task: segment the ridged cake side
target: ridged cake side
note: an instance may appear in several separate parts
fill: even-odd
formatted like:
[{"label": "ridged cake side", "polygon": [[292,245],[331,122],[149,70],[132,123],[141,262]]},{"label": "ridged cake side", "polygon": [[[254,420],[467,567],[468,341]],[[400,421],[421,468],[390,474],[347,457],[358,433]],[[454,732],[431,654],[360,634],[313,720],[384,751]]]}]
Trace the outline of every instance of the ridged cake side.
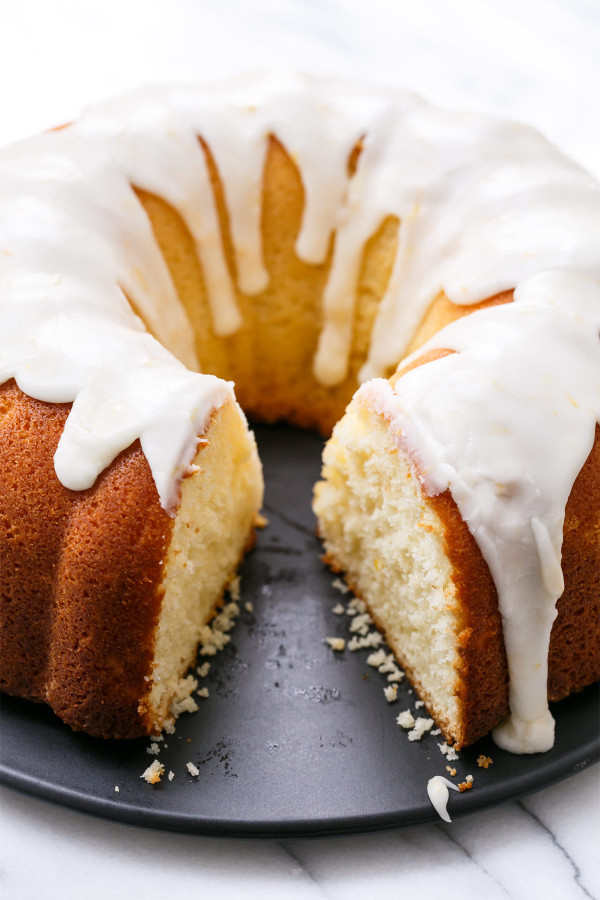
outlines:
[{"label": "ridged cake side", "polygon": [[154,653],[154,630],[160,613],[162,564],[169,542],[174,520],[161,508],[153,479],[139,443],[120,455],[89,490],[73,492],[60,484],[54,472],[53,456],[69,410],[26,397],[12,382],[1,387],[0,452],[3,460],[0,476],[0,518],[3,536],[1,549],[2,585],[2,688],[9,693],[48,703],[72,728],[110,737],[134,737],[144,732],[136,708],[149,691],[148,677]]},{"label": "ridged cake side", "polygon": [[[198,523],[195,536],[185,541],[178,532],[190,527],[190,509],[172,518],[161,506],[155,483],[138,441],[118,456],[88,491],[72,491],[60,484],[53,469],[53,457],[69,408],[30,399],[11,382],[0,387],[0,525],[3,536],[0,559],[3,574],[0,611],[2,630],[2,689],[11,694],[49,704],[56,714],[74,729],[100,737],[129,738],[158,731],[170,717],[170,702],[178,694],[179,682],[193,660],[202,624],[210,617],[245,550],[252,542],[255,515],[261,504],[262,483],[255,445],[235,404],[217,412],[194,462],[197,469],[184,480],[183,491],[188,508],[191,503]],[[158,636],[176,604],[190,608],[184,639],[175,655],[159,645]],[[198,570],[207,569],[206,578],[193,571],[191,545],[209,557]],[[220,479],[221,459],[226,451],[230,469],[226,485]],[[169,687],[156,696],[154,681],[159,672]],[[227,537],[221,544],[206,543],[211,530]],[[213,481],[225,495],[220,504],[212,487]],[[209,494],[215,506],[207,510],[203,494]]]}]

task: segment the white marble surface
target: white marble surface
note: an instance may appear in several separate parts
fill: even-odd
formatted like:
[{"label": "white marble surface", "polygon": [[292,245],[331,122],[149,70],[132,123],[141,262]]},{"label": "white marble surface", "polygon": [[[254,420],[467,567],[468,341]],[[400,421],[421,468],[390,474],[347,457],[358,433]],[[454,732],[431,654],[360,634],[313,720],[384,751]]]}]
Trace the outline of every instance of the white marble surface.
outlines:
[{"label": "white marble surface", "polygon": [[[596,0],[506,0],[497,3],[478,0],[253,0],[106,0],[91,2],[27,0],[12,4],[1,3],[0,76],[3,87],[0,144],[71,119],[85,103],[146,83],[199,81],[252,68],[277,67],[343,75],[375,83],[405,86],[442,105],[512,116],[535,124],[568,153],[600,177],[600,6]],[[418,896],[424,900],[453,893],[465,898],[561,899],[600,898],[600,784],[597,766],[531,797],[454,822],[369,835],[297,841],[247,841],[164,834],[102,821],[3,788],[0,824],[0,888],[6,900],[168,896],[246,897],[355,898]]]},{"label": "white marble surface", "polygon": [[525,799],[457,821],[365,835],[299,840],[263,840],[251,841],[168,834],[129,827],[94,818],[4,789],[2,796],[2,827],[0,833],[2,887],[5,900],[60,897],[64,900],[100,900],[106,898],[209,897],[267,900],[272,897],[343,900],[410,897],[431,900],[449,895],[490,900],[580,900],[600,897],[600,868],[598,864],[598,837],[600,833],[598,767],[594,767],[565,782]]}]

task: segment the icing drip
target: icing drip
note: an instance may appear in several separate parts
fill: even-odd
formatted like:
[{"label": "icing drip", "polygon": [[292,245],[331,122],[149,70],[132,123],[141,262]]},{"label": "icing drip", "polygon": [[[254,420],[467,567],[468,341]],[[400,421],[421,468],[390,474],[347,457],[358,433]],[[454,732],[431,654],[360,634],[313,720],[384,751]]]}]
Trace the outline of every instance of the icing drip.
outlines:
[{"label": "icing drip", "polygon": [[593,445],[596,422],[600,421],[600,281],[559,269],[532,276],[516,289],[513,303],[481,310],[444,328],[406,362],[436,348],[458,351],[405,373],[392,389],[387,381],[374,380],[359,391],[394,423],[399,438],[416,462],[419,476],[427,492],[434,495],[449,488],[490,569],[497,590],[509,670],[510,717],[493,732],[494,739],[502,748],[521,753],[541,752],[553,746],[554,723],[547,706],[548,647],[558,599],[564,587],[560,564],[565,508],[573,484]]},{"label": "icing drip", "polygon": [[447,811],[447,805],[449,798],[449,788],[458,792],[459,788],[453,783],[443,776],[437,775],[429,779],[427,785],[427,792],[431,802],[439,816],[445,821],[449,823],[452,821]]},{"label": "icing drip", "polygon": [[[46,135],[4,151],[0,164],[0,187],[5,213],[0,220],[0,383],[14,377],[22,391],[42,401],[74,402],[55,456],[56,473],[65,486],[78,491],[92,486],[100,472],[123,450],[139,437],[150,465],[163,507],[171,511],[177,499],[179,481],[190,463],[212,410],[234,396],[231,387],[215,378],[189,372],[183,363],[197,369],[191,326],[177,296],[147,218],[128,181],[118,169],[109,168],[98,149],[73,140],[69,129],[56,135]],[[130,304],[129,299],[159,340],[150,335]]]},{"label": "icing drip", "polygon": [[[332,264],[323,299],[323,327],[314,363],[315,376],[325,385],[339,384],[347,375],[357,280],[364,245],[388,216],[401,220],[400,243],[389,285],[380,304],[361,380],[381,375],[397,363],[429,303],[442,289],[455,303],[472,303],[514,286],[529,275],[552,266],[574,266],[581,271],[594,271],[600,242],[597,184],[586,173],[563,157],[534,130],[510,122],[437,110],[411,94],[358,87],[344,82],[296,76],[258,76],[219,83],[208,87],[148,89],[92,107],[70,128],[18,145],[5,161],[35,153],[40,168],[24,190],[38,192],[49,167],[63,170],[53,190],[56,203],[73,200],[73,180],[93,177],[105,209],[119,210],[122,232],[130,232],[136,204],[118,198],[126,182],[161,196],[180,213],[193,237],[207,286],[215,334],[232,335],[241,325],[234,280],[228,268],[202,139],[216,162],[225,193],[239,290],[252,296],[268,286],[261,241],[262,176],[268,141],[275,135],[298,166],[306,195],[303,220],[296,246],[298,256],[307,263],[323,263],[335,233]],[[116,224],[96,215],[95,227],[115,241]],[[348,170],[348,160],[359,141],[362,148],[353,175]],[[77,209],[78,221],[93,213]],[[159,282],[169,282],[162,270]],[[164,267],[156,253],[155,265]],[[171,296],[171,285],[161,291]],[[92,166],[88,153],[99,162]]]}]

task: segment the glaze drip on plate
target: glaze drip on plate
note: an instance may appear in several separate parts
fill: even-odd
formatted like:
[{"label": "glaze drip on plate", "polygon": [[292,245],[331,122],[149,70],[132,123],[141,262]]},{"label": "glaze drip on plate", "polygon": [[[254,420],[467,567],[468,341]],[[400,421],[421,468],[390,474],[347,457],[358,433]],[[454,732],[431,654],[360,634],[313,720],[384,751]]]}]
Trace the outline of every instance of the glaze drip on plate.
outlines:
[{"label": "glaze drip on plate", "polygon": [[[198,372],[192,330],[134,187],[160,196],[180,214],[192,236],[206,283],[215,334],[227,337],[243,325],[235,290],[253,296],[268,287],[261,235],[263,169],[270,140],[275,136],[298,167],[306,200],[295,252],[307,264],[322,264],[332,251],[313,373],[323,385],[338,385],[347,376],[358,277],[364,246],[388,216],[400,220],[399,244],[389,284],[378,308],[361,380],[382,377],[397,364],[430,303],[443,290],[452,302],[469,305],[515,287],[515,304],[469,316],[439,334],[431,345],[459,352],[400,379],[394,391],[383,380],[371,383],[364,394],[396,421],[421,467],[426,489],[435,492],[449,487],[495,578],[504,619],[511,678],[512,724],[497,733],[502,744],[525,753],[550,747],[552,726],[541,688],[548,634],[561,586],[560,560],[565,502],[590,447],[600,407],[598,332],[600,236],[600,194],[597,184],[529,127],[484,117],[438,111],[413,95],[300,76],[272,77],[260,75],[204,87],[150,89],[92,107],[74,125],[9,147],[0,154],[0,380],[13,378],[29,396],[52,402],[74,402],[54,460],[58,478],[70,489],[86,489],[121,450],[140,438],[165,509],[174,508],[180,483],[212,411],[233,396],[230,385]],[[207,160],[207,147],[220,173],[228,213],[237,283],[228,267]],[[541,619],[535,653],[535,688],[525,696],[520,686],[531,677],[519,654],[523,615]],[[540,400],[535,414],[523,413],[532,395]],[[533,342],[528,350],[518,337],[522,326]],[[357,147],[359,151],[353,170],[348,163]],[[524,612],[512,610],[525,597]]]},{"label": "glaze drip on plate", "polygon": [[459,788],[452,782],[443,776],[437,775],[429,779],[427,785],[427,791],[429,798],[437,813],[445,822],[449,823],[452,821],[447,810],[447,805],[449,798],[449,789],[459,792]]}]

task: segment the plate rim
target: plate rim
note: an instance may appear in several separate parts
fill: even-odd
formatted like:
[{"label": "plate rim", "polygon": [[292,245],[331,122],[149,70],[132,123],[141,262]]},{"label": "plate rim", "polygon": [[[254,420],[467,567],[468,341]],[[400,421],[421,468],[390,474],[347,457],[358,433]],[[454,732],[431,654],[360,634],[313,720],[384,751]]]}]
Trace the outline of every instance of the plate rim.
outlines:
[{"label": "plate rim", "polygon": [[[197,814],[144,807],[135,803],[82,793],[11,767],[0,760],[0,784],[46,801],[113,822],[174,833],[247,839],[311,838],[375,832],[442,822],[423,792],[424,800],[420,806],[391,812],[304,819],[260,819],[254,820],[201,817]],[[450,809],[453,821],[527,796],[565,780],[600,762],[600,733],[583,743],[563,751],[558,759],[553,759],[533,772],[514,775],[495,784],[487,784],[483,798],[477,791],[461,793],[459,802]]]},{"label": "plate rim", "polygon": [[[448,759],[436,756],[439,766],[425,772],[420,764],[401,775],[409,780],[408,799],[397,793],[378,808],[368,800],[369,781],[362,769],[363,786],[367,791],[364,805],[335,806],[298,804],[299,813],[289,815],[293,808],[277,805],[278,813],[271,815],[269,805],[256,803],[257,816],[253,816],[253,804],[238,807],[198,802],[198,795],[192,797],[187,807],[176,796],[173,802],[160,805],[160,793],[151,803],[128,782],[128,790],[113,794],[104,775],[120,777],[113,764],[119,753],[108,753],[103,777],[94,782],[92,771],[84,766],[82,780],[78,772],[69,783],[70,771],[59,766],[57,775],[53,748],[36,759],[44,765],[32,765],[30,755],[20,752],[20,740],[35,740],[33,757],[59,721],[46,706],[29,704],[26,700],[7,697],[7,701],[16,703],[11,712],[0,705],[0,717],[9,712],[9,729],[1,728],[0,782],[12,788],[79,811],[117,822],[171,832],[249,838],[311,837],[380,831],[441,821],[427,797],[426,778],[443,768]],[[547,754],[538,754],[539,764],[518,766],[502,763],[485,775],[475,789],[450,798],[449,811],[454,820],[530,794],[563,780],[600,760],[600,728],[595,727],[600,685],[591,685],[554,706],[558,719],[567,718],[557,736],[557,745]],[[289,426],[262,426],[256,429],[264,464],[285,452],[293,462],[296,479],[300,474],[300,468],[320,466],[322,440],[313,433],[305,433],[316,458],[308,460],[308,444],[298,440],[299,432]],[[301,534],[311,533],[312,515],[302,486],[302,495],[285,496],[286,503],[295,496],[297,521],[284,523],[282,532],[270,532],[276,542],[282,535],[285,543],[302,521]],[[56,748],[76,753],[78,748],[70,742],[69,735],[77,736],[66,726],[60,724],[62,736]],[[274,476],[267,484],[266,506],[270,503],[269,490],[282,485],[289,473],[285,468],[273,472]],[[325,610],[331,597],[321,594],[321,574],[315,582],[319,609]],[[461,755],[461,761],[476,772],[474,757]],[[303,579],[316,576],[312,567],[299,569]],[[331,572],[325,574],[332,596],[339,597],[331,586]],[[290,448],[298,446],[301,456],[294,460]],[[266,582],[277,586],[277,567],[273,564],[273,582]],[[267,432],[276,439],[263,447]],[[313,562],[319,558],[312,548],[310,558]],[[360,684],[355,670],[351,684]],[[283,498],[276,488],[274,496],[281,502]],[[275,550],[267,541],[263,550]],[[491,754],[493,748],[484,746],[485,753]],[[315,784],[319,785],[319,771],[315,775]],[[437,748],[429,747],[425,741],[424,751]],[[160,789],[142,785],[151,791]],[[326,571],[319,562],[319,572]],[[405,761],[400,750],[399,761]],[[265,564],[262,556],[258,567]]]}]

